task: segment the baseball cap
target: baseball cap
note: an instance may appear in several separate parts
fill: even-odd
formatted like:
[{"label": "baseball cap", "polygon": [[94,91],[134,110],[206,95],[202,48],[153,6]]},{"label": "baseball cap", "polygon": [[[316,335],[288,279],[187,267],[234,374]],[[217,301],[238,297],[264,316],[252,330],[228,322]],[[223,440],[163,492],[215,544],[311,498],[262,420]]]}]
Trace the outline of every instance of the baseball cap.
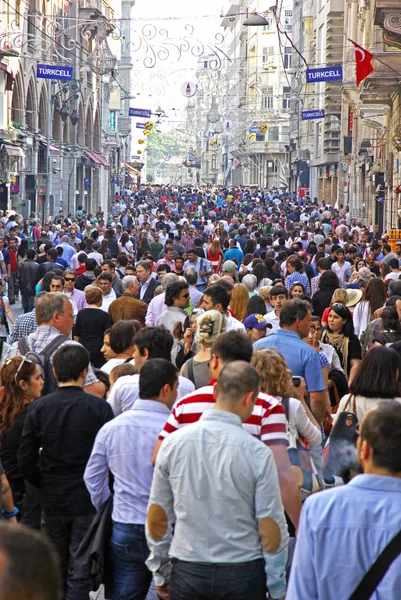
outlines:
[{"label": "baseball cap", "polygon": [[237,267],[235,262],[231,260],[226,260],[228,261],[225,261],[222,267],[222,271],[225,272],[229,273],[233,273],[235,272]]},{"label": "baseball cap", "polygon": [[244,325],[246,329],[262,329],[267,328],[271,329],[272,328],[272,324],[267,322],[262,314],[253,314],[249,316],[244,320]]}]

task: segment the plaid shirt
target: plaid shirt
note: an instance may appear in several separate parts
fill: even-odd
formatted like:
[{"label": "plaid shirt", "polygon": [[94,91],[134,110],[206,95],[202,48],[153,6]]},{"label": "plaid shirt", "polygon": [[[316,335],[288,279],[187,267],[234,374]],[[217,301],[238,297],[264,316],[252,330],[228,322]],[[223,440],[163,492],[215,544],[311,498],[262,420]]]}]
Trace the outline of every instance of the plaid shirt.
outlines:
[{"label": "plaid shirt", "polygon": [[[40,325],[35,331],[28,335],[27,340],[30,350],[39,354],[50,344],[55,337],[59,336],[61,332],[57,329],[51,326],[45,325]],[[95,375],[91,366],[89,365],[88,373],[84,385],[85,387],[97,382],[99,382]],[[18,341],[16,341],[8,350],[4,358],[8,358],[20,355],[18,347]],[[68,340],[61,343],[58,349],[66,344],[82,345],[72,340]],[[53,357],[55,353],[50,358],[51,363],[53,361]]]},{"label": "plaid shirt", "polygon": [[14,327],[12,333],[8,336],[7,343],[11,345],[18,341],[20,339],[36,330],[38,326],[37,326],[35,310],[31,311],[31,312],[21,315],[16,319]]}]

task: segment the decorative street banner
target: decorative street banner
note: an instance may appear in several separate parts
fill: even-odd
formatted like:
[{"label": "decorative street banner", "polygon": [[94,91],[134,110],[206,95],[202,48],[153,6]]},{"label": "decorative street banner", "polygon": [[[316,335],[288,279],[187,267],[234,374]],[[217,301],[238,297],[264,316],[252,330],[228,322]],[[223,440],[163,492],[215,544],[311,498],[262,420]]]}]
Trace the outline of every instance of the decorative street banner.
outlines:
[{"label": "decorative street banner", "polygon": [[71,81],[73,76],[73,67],[67,66],[57,66],[51,65],[37,64],[37,78],[49,79],[54,80]]},{"label": "decorative street banner", "polygon": [[146,129],[146,128],[145,124],[141,123],[136,123],[136,128],[141,129]]},{"label": "decorative street banner", "polygon": [[312,110],[302,111],[302,120],[305,120],[320,119],[325,117],[325,113],[324,109],[314,109],[316,110]]},{"label": "decorative street banner", "polygon": [[315,83],[327,81],[342,81],[343,77],[343,69],[341,65],[337,66],[327,67],[323,68],[309,69],[306,72],[306,83]]},{"label": "decorative street banner", "polygon": [[132,117],[137,117],[150,118],[151,116],[151,110],[145,109],[133,108],[129,108],[129,116]]}]

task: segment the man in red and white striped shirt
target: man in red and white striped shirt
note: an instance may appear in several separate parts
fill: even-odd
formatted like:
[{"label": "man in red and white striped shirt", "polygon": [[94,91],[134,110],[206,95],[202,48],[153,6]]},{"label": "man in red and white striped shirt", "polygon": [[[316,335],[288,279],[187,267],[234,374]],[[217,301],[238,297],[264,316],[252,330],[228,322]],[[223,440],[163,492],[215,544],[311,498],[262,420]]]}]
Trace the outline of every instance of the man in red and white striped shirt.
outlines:
[{"label": "man in red and white striped shirt", "polygon": [[[301,509],[301,500],[299,490],[290,463],[287,450],[289,444],[287,434],[287,425],[284,410],[280,401],[276,398],[261,392],[258,397],[251,415],[243,426],[252,435],[260,439],[272,450],[279,476],[281,495],[284,507],[295,528],[297,528]],[[197,422],[204,411],[213,409],[215,402],[214,385],[220,372],[225,365],[236,360],[250,362],[252,357],[252,346],[247,335],[240,331],[230,331],[219,336],[212,347],[209,369],[211,380],[208,385],[199,389],[183,398],[176,403],[164,428],[161,432],[154,452],[153,461],[155,462],[157,454],[164,437],[187,425]]]}]

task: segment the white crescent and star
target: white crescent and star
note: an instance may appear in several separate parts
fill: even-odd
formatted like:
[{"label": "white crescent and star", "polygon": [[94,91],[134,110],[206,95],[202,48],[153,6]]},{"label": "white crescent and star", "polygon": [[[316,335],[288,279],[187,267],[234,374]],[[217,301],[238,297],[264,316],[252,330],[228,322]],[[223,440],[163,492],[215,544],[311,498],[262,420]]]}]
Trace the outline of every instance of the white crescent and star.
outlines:
[{"label": "white crescent and star", "polygon": [[365,59],[365,51],[360,48],[355,48],[355,53],[357,53],[359,52],[361,56],[361,59],[356,61],[358,63],[362,63]]}]

